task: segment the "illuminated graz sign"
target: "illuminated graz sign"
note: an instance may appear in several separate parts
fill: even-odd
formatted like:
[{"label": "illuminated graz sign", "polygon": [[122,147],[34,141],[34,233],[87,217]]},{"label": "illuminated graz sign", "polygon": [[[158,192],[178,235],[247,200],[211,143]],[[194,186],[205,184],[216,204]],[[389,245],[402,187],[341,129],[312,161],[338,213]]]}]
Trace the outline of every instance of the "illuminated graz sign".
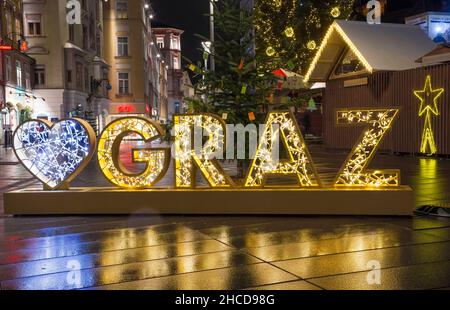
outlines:
[{"label": "illuminated graz sign", "polygon": [[[199,170],[211,188],[222,189],[242,188],[247,190],[267,188],[266,180],[270,176],[293,176],[298,181],[295,186],[285,186],[289,188],[320,188],[324,187],[316,171],[314,164],[294,116],[291,112],[270,112],[268,116],[254,155],[252,163],[242,184],[236,184],[225,172],[214,155],[223,151],[226,141],[226,125],[222,119],[213,114],[178,115],[174,116],[173,129],[174,140],[172,148],[136,148],[131,150],[133,162],[145,164],[145,168],[138,173],[128,171],[119,158],[119,150],[124,139],[132,135],[146,142],[151,142],[162,137],[166,134],[157,123],[149,119],[137,117],[127,117],[118,119],[109,124],[97,140],[92,129],[85,121],[78,119],[67,119],[53,124],[40,120],[28,121],[19,127],[14,136],[14,148],[18,158],[24,166],[44,184],[46,189],[60,190],[67,189],[69,184],[86,166],[96,151],[99,166],[104,176],[115,186],[126,189],[150,189],[165,176],[172,160],[174,169],[174,190],[196,189],[196,174]],[[399,109],[374,109],[344,110],[336,112],[338,126],[364,126],[363,133],[342,166],[331,187],[338,189],[343,187],[366,188],[386,188],[399,187],[400,171],[367,170],[367,168],[377,149],[398,115]],[[194,128],[201,128],[206,139],[202,143],[200,150],[194,149],[192,139]],[[279,160],[273,156],[276,142],[281,142],[286,149],[287,159]]]}]

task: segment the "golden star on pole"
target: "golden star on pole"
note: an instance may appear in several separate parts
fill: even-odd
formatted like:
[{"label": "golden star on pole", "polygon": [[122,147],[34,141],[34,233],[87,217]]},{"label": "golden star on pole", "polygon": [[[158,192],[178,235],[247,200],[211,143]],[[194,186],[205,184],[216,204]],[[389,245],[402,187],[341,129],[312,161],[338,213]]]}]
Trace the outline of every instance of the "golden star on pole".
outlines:
[{"label": "golden star on pole", "polygon": [[414,95],[420,100],[419,117],[423,116],[425,113],[425,120],[424,127],[422,135],[422,139],[420,153],[426,153],[430,155],[436,154],[438,150],[435,141],[431,117],[432,115],[439,116],[439,112],[437,104],[437,101],[442,94],[446,91],[442,88],[432,90],[431,77],[429,74],[426,79],[425,85],[423,90],[421,92],[420,90],[414,91]]},{"label": "golden star on pole", "polygon": [[425,112],[429,111],[438,117],[439,113],[437,102],[438,98],[446,91],[442,88],[432,90],[431,76],[427,76],[426,82],[423,90],[419,91],[414,91],[415,96],[421,101],[420,106],[419,112],[419,116],[422,116]]}]

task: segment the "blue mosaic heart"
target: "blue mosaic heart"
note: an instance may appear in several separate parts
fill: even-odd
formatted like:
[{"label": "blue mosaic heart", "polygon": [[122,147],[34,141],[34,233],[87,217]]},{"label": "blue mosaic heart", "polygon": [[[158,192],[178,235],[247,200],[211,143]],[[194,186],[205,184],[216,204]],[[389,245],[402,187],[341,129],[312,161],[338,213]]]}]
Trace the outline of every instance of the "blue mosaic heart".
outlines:
[{"label": "blue mosaic heart", "polygon": [[71,182],[84,168],[91,159],[95,150],[96,140],[94,131],[88,123],[80,119],[68,119],[52,124],[49,122],[41,120],[35,120],[29,121],[21,125],[16,131],[14,137],[14,149],[17,156],[20,161],[30,172],[51,189],[57,189]]}]

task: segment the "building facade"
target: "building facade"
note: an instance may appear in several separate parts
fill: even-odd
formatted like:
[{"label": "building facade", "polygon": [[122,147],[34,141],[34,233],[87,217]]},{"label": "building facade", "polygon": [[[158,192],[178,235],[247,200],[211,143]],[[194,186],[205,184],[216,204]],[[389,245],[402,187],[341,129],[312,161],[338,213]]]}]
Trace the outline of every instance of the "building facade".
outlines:
[{"label": "building facade", "polygon": [[[95,129],[102,126],[102,112],[108,104],[108,73],[109,67],[103,59],[103,26],[102,11],[103,1],[75,1],[75,6],[67,8],[68,0],[45,1],[37,0],[23,0],[24,11],[23,15],[25,35],[29,45],[28,54],[36,60],[36,65],[34,77],[36,95],[46,100],[41,103],[37,117],[50,120],[55,120],[70,116],[86,117]],[[67,17],[70,12],[79,15],[80,19],[72,21]]]},{"label": "building facade", "polygon": [[109,78],[111,85],[110,97],[111,101],[107,113],[107,120],[111,121],[119,117],[131,115],[158,118],[158,109],[159,99],[158,90],[160,63],[159,54],[152,49],[151,20],[153,13],[149,0],[111,0],[104,3],[104,29],[105,51],[105,60],[111,67]]},{"label": "building facade", "polygon": [[34,66],[34,60],[25,54],[27,48],[27,44],[24,37],[23,20],[23,10],[22,1],[16,0],[0,0],[1,28],[0,73],[0,128],[1,132],[0,143],[10,145],[11,141],[12,133],[20,123],[29,119],[38,112],[41,99],[34,95],[32,89]]},{"label": "building facade", "polygon": [[[36,0],[1,0],[0,5],[1,14],[0,83],[0,142],[4,144],[7,130],[10,137],[21,121],[31,118],[45,119],[53,122],[66,117],[78,117],[86,119],[98,133],[113,119],[126,115],[137,115],[151,118],[164,124],[170,120],[168,94],[169,88],[176,97],[177,102],[181,102],[182,96],[168,87],[169,71],[180,70],[181,54],[177,55],[177,64],[172,63],[174,58],[166,58],[155,42],[151,26],[151,20],[154,14],[149,0],[130,1],[126,0],[113,0],[109,1],[95,0],[56,0],[52,1]],[[178,48],[173,53],[180,52],[178,35]]]},{"label": "building facade", "polygon": [[182,57],[181,46],[181,37],[184,31],[161,23],[153,23],[153,34],[155,43],[161,51],[161,56],[165,61],[168,67],[167,82],[168,101],[167,110],[167,115],[169,122],[172,120],[174,114],[178,114],[186,112],[187,108],[183,98],[183,72],[181,64]]},{"label": "building facade", "polygon": [[406,24],[419,26],[435,43],[440,44],[446,44],[450,43],[450,13],[446,12],[427,12],[409,17],[405,19]]},{"label": "building facade", "polygon": [[[148,61],[150,66],[149,76],[150,104],[151,116],[153,119],[158,121],[162,124],[167,124],[169,120],[168,117],[168,98],[167,87],[168,71],[169,67],[167,61],[162,57],[161,52],[157,44],[153,40],[153,35],[149,47]],[[152,29],[150,33],[154,33]]]}]

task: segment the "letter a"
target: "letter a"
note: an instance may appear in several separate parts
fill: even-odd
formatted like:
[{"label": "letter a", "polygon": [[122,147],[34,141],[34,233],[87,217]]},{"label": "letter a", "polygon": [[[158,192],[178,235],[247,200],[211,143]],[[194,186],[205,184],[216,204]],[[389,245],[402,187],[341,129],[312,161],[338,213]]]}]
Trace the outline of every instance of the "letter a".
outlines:
[{"label": "letter a", "polygon": [[[305,187],[319,186],[320,182],[318,177],[312,160],[293,114],[289,112],[273,112],[269,113],[265,128],[263,133],[252,165],[247,176],[245,184],[246,187],[264,187],[268,176],[273,175],[285,176],[287,175],[296,176],[298,181],[298,186]],[[285,161],[275,160],[273,152],[277,145],[277,136],[280,136],[288,154],[289,160]]]},{"label": "letter a", "polygon": [[66,5],[66,8],[69,10],[66,16],[66,20],[69,25],[77,24],[81,24],[81,5],[79,1],[75,0],[69,0]]}]

